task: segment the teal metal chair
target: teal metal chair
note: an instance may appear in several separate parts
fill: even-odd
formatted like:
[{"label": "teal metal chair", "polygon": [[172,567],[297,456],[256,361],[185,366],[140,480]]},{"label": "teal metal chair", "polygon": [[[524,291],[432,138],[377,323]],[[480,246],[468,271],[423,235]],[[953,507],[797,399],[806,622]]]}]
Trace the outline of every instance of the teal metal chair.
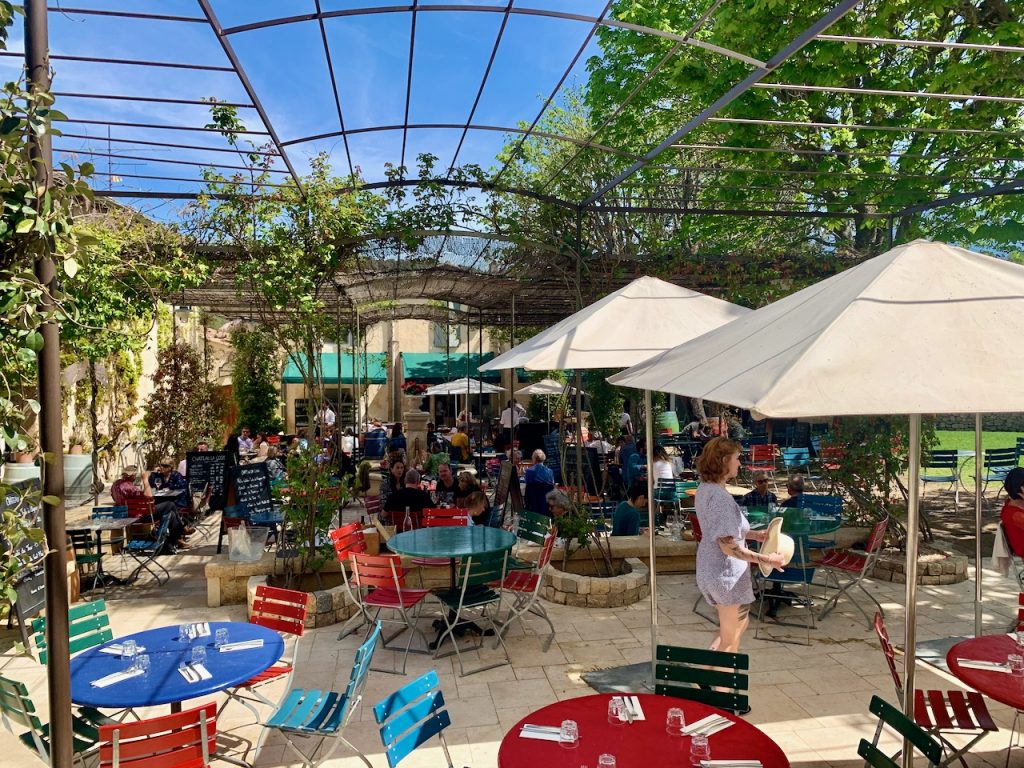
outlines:
[{"label": "teal metal chair", "polygon": [[[546,515],[538,514],[523,508],[518,514],[517,539],[517,549],[524,542],[543,547],[546,538],[552,527],[552,518]],[[514,557],[509,557],[507,566],[508,570],[532,570],[536,565],[535,561]]]},{"label": "teal metal chair", "polygon": [[749,686],[749,656],[741,654],[693,648],[659,645],[656,650],[655,689],[656,694],[696,701],[742,714],[749,711],[747,691]]},{"label": "teal metal chair", "polygon": [[942,745],[921,728],[907,718],[896,708],[878,696],[873,696],[869,706],[869,711],[879,719],[872,742],[862,738],[858,747],[858,755],[865,759],[865,765],[874,768],[901,768],[901,763],[896,761],[899,753],[891,757],[887,755],[878,748],[879,740],[885,725],[894,730],[928,761],[929,768],[938,768],[942,758]]},{"label": "teal metal chair", "polygon": [[984,449],[983,454],[982,468],[983,472],[981,479],[983,487],[982,492],[987,492],[988,483],[996,482],[1000,485],[995,499],[997,502],[1003,490],[1003,484],[1010,471],[1017,467],[1018,461],[1017,447],[1011,448],[998,448]]},{"label": "teal metal chair", "polygon": [[448,768],[453,768],[452,760],[442,731],[451,725],[436,671],[432,670],[388,696],[375,705],[373,710],[376,721],[380,727],[380,736],[390,768],[394,768],[418,747],[436,735],[441,745]]},{"label": "teal metal chair", "polygon": [[[434,593],[442,604],[441,616],[445,626],[437,640],[435,658],[441,658],[455,654],[458,660],[460,675],[464,676],[510,663],[509,655],[495,618],[501,607],[501,593],[490,585],[503,583],[506,573],[507,553],[472,556],[463,558],[459,564],[455,588],[438,590]],[[467,671],[456,630],[474,623],[481,633],[474,649],[482,648],[484,631],[491,628],[505,657]],[[446,638],[451,640],[453,650],[441,653]]]},{"label": "teal metal chair", "polygon": [[[68,612],[69,630],[69,651],[72,655],[107,642],[114,638],[104,600],[96,600],[90,602],[77,604],[70,607]],[[48,661],[48,650],[46,634],[47,620],[45,616],[40,616],[33,619],[30,626],[32,632],[31,641],[40,664],[46,665]]]},{"label": "teal metal chair", "polygon": [[[126,543],[125,550],[138,564],[125,581],[131,583],[137,580],[140,574],[144,570],[154,577],[159,587],[169,581],[170,577],[169,571],[155,559],[161,554],[167,542],[169,534],[169,526],[171,515],[165,513],[162,517],[151,538],[134,538]],[[163,573],[162,580],[159,572]]]},{"label": "teal metal chair", "polygon": [[[37,753],[46,764],[50,764],[50,728],[39,720],[35,707],[24,683],[0,676],[0,719],[6,728],[17,735],[24,744]],[[91,758],[98,748],[99,731],[98,726],[99,722],[109,723],[114,722],[102,717],[99,721],[90,721],[73,712],[72,719],[72,749],[74,761],[85,767],[87,758]],[[28,728],[24,733],[18,734],[19,728]],[[8,761],[14,757],[9,754]]]},{"label": "teal metal chair", "polygon": [[[348,685],[343,692],[299,689],[291,690],[276,711],[266,722],[266,727],[280,732],[288,745],[300,758],[304,768],[312,768],[328,761],[340,743],[355,752],[368,768],[374,767],[362,752],[344,737],[344,730],[352,719],[360,703],[375,648],[380,638],[381,628],[379,623],[356,651]],[[307,738],[316,742],[308,753],[302,751],[296,742],[297,738]],[[327,738],[335,738],[335,743],[325,754],[318,758],[317,754]]]},{"label": "teal metal chair", "polygon": [[922,498],[925,493],[929,484],[948,485],[954,492],[954,508],[958,511],[959,499],[959,457],[956,450],[939,449],[928,452],[920,478],[923,485]]},{"label": "teal metal chair", "polygon": [[[765,600],[775,601],[799,608],[804,611],[805,619],[803,623],[773,619],[771,623],[776,625],[806,629],[806,645],[811,646],[811,632],[816,626],[810,589],[815,577],[816,567],[809,557],[810,548],[807,534],[794,531],[787,531],[788,526],[784,524],[783,528],[795,541],[795,553],[793,559],[782,572],[773,570],[769,576],[760,578],[761,585],[758,609],[758,625],[755,631],[755,638],[761,638],[760,632],[765,625]],[[765,635],[765,639],[780,642],[799,642],[788,638]],[[781,590],[769,591],[768,585],[781,584]],[[790,589],[803,586],[802,594],[790,591]]]}]

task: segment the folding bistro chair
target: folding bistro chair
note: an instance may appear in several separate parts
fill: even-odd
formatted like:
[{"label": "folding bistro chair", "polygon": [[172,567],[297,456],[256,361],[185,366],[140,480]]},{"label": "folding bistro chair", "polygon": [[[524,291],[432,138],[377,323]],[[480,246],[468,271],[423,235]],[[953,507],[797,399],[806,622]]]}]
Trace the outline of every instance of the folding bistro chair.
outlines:
[{"label": "folding bistro chair", "polygon": [[[516,554],[524,542],[542,547],[546,541],[546,537],[552,528],[552,517],[535,513],[525,509],[519,512],[518,520]],[[509,557],[508,570],[532,570],[535,566],[535,561],[522,559],[516,556]]]},{"label": "folding bistro chair", "polygon": [[[272,587],[262,584],[257,586],[250,616],[249,623],[259,625],[278,632],[283,635],[286,642],[286,653],[272,666],[243,682],[225,690],[227,697],[217,710],[218,717],[230,701],[237,701],[260,718],[260,712],[256,707],[257,703],[272,707],[276,703],[260,693],[259,688],[279,680],[284,680],[290,685],[297,664],[299,640],[304,634],[307,611],[307,593]],[[287,648],[288,638],[292,639],[291,649]]]},{"label": "folding bistro chair", "polygon": [[[826,589],[829,577],[836,582],[837,591],[821,608],[819,618],[823,619],[835,608],[840,598],[856,586],[876,605],[879,614],[884,616],[884,611],[876,598],[865,587],[863,581],[873,570],[881,552],[889,521],[887,516],[874,525],[863,550],[845,549],[830,549],[825,552],[818,564],[823,570],[826,576]],[[872,618],[858,601],[851,596],[851,600],[868,622],[868,627],[872,627]],[[839,581],[841,576],[845,581]]]},{"label": "folding bistro chair", "polygon": [[1003,491],[1003,484],[1007,476],[1012,469],[1016,468],[1018,459],[1016,446],[1012,448],[992,448],[983,450],[983,473],[981,478],[983,486],[982,493],[987,493],[988,483],[996,482],[1000,485],[995,498],[996,503]]},{"label": "folding bistro chair", "polygon": [[[304,768],[315,768],[330,759],[340,742],[356,753],[368,768],[374,767],[364,754],[344,737],[344,730],[351,721],[361,701],[371,661],[381,630],[378,624],[356,651],[348,684],[343,692],[297,689],[291,690],[275,713],[266,722],[266,727],[280,732],[288,745],[300,758]],[[295,740],[302,737],[315,739],[315,744],[308,754],[300,750]],[[333,738],[337,741],[325,754],[317,759],[317,753],[327,738]]]},{"label": "folding bistro chair", "polygon": [[[68,609],[69,633],[69,653],[73,655],[77,653],[102,644],[114,639],[106,607],[103,599],[73,605]],[[33,618],[30,625],[32,634],[31,639],[40,665],[48,665],[48,649],[46,635],[47,620],[45,616]]]},{"label": "folding bistro chair", "polygon": [[[16,734],[23,743],[38,754],[46,764],[51,764],[50,751],[51,741],[49,725],[43,725],[37,716],[35,707],[24,683],[0,676],[0,720],[11,733]],[[96,751],[99,734],[97,724],[72,713],[72,751],[75,762],[85,767],[86,758],[90,758]],[[17,730],[21,727],[29,729],[18,735]]]},{"label": "folding bistro chair", "polygon": [[360,601],[356,587],[352,584],[351,577],[352,568],[350,554],[365,552],[367,547],[361,523],[353,522],[340,527],[329,532],[336,558],[340,565],[346,591],[352,604],[358,609],[345,623],[337,639],[340,640],[355,631],[365,623],[365,617],[363,612],[360,608]]},{"label": "folding bistro chair", "polygon": [[865,759],[865,765],[874,768],[901,768],[902,763],[897,762],[898,753],[890,758],[877,747],[884,726],[887,725],[903,737],[901,744],[905,740],[928,761],[928,768],[938,768],[942,754],[942,745],[930,736],[923,730],[904,716],[902,712],[886,702],[880,696],[873,696],[869,706],[870,712],[879,718],[872,742],[862,738],[858,747],[858,755]]},{"label": "folding bistro chair", "polygon": [[[128,505],[117,505],[115,506],[97,506],[92,508],[91,514],[92,520],[119,519],[130,518]],[[106,541],[107,546],[109,546],[111,554],[120,554],[123,566],[126,555],[124,551],[124,545],[127,539],[127,528],[120,531],[111,531]]]},{"label": "folding bistro chair", "polygon": [[[775,619],[771,623],[780,626],[806,628],[806,645],[811,645],[811,632],[816,626],[810,589],[814,579],[817,564],[809,559],[808,534],[790,533],[795,542],[796,551],[793,560],[786,566],[784,571],[773,570],[769,576],[760,578],[761,586],[758,608],[758,623],[755,633],[755,638],[759,638],[761,629],[765,624],[764,618],[766,614],[764,604],[766,600],[779,602],[805,609],[806,622],[800,623]],[[800,642],[791,639],[766,635],[766,639],[778,642]],[[766,587],[770,584],[781,584],[781,591],[770,592]],[[786,587],[794,587],[803,585],[802,595],[789,591]]]},{"label": "folding bistro chair", "polygon": [[438,736],[448,768],[454,768],[443,732],[451,723],[440,688],[436,671],[432,670],[382,700],[373,707],[374,715],[380,729],[381,739],[390,768],[394,768],[406,757],[418,747],[434,736]]},{"label": "folding bistro chair", "polygon": [[695,648],[660,645],[656,647],[655,682],[655,694],[697,701],[741,714],[749,711],[747,691],[749,686],[749,657],[745,654],[739,654]]},{"label": "folding bistro chair", "polygon": [[[370,555],[363,553],[351,553],[353,582],[360,601],[359,605],[367,623],[378,632],[382,623],[400,624],[401,628],[389,637],[381,636],[381,645],[387,649],[388,644],[405,631],[409,632],[402,659],[401,670],[374,669],[374,671],[394,672],[404,675],[414,635],[419,635],[423,641],[423,652],[427,652],[428,640],[417,625],[425,598],[431,594],[430,590],[409,588],[405,584],[406,570],[402,568],[400,556],[394,555]],[[385,610],[391,613],[390,618],[380,619],[380,613]]]},{"label": "folding bistro chair", "polygon": [[544,575],[550,563],[555,537],[554,533],[548,533],[546,537],[536,564],[533,570],[509,570],[502,582],[492,585],[512,594],[513,602],[508,614],[501,623],[500,636],[504,636],[513,621],[518,620],[522,623],[523,614],[530,613],[539,617],[547,623],[551,631],[542,644],[542,652],[547,653],[555,635],[555,630],[543,604],[539,600],[539,593],[544,581]]},{"label": "folding bistro chair", "polygon": [[791,447],[781,449],[781,460],[784,471],[787,475],[799,472],[804,474],[807,481],[814,487],[816,478],[811,476],[810,463],[810,449],[807,447]]},{"label": "folding bistro chair", "polygon": [[216,756],[216,705],[211,702],[189,710],[130,723],[120,723],[101,726],[99,730],[99,768],[198,768],[206,768]]},{"label": "folding bistro chair", "polygon": [[[156,580],[159,587],[168,582],[170,575],[169,571],[156,560],[168,542],[170,515],[166,514],[161,519],[159,524],[154,530],[151,538],[133,538],[125,544],[125,550],[138,564],[125,581],[129,583],[135,581],[143,569],[151,574]],[[164,576],[162,581],[155,568],[163,572]]]},{"label": "folding bistro chair", "polygon": [[[913,693],[914,699],[914,724],[927,732],[941,743],[938,756],[932,759],[933,764],[945,766],[957,759],[967,768],[963,756],[984,736],[998,729],[987,709],[983,696],[976,691],[915,689]],[[905,693],[902,681],[895,662],[895,650],[889,639],[881,613],[875,613],[874,627],[894,681],[898,702],[903,706]],[[946,738],[946,734],[967,737],[971,740],[963,747],[956,746]]]},{"label": "folding bistro chair", "polygon": [[745,468],[750,475],[760,472],[764,472],[774,479],[776,469],[776,458],[778,454],[778,446],[775,444],[762,444],[764,445],[751,444],[750,449],[750,456]]},{"label": "folding bistro chair", "polygon": [[[455,653],[458,659],[461,677],[510,663],[508,652],[490,609],[500,610],[501,594],[492,588],[491,584],[503,582],[506,574],[507,552],[498,554],[487,554],[464,558],[460,563],[455,588],[440,590],[435,593],[445,609],[441,613],[446,626],[437,640],[436,658],[441,658]],[[493,631],[504,653],[504,661],[500,660],[466,671],[460,647],[455,633],[457,629],[480,621]],[[454,650],[446,653],[440,653],[446,636],[451,639]],[[478,627],[481,631],[480,641],[474,648],[482,647],[484,629]]]},{"label": "folding bistro chair", "polygon": [[73,548],[76,566],[83,584],[85,579],[91,579],[92,585],[89,589],[94,590],[99,589],[105,593],[105,585],[101,568],[102,554],[93,532],[88,530],[69,531],[67,535],[71,542]]},{"label": "folding bistro chair", "polygon": [[959,458],[956,450],[932,450],[928,452],[920,478],[923,485],[922,498],[925,494],[929,484],[947,484],[954,493],[954,508],[958,511],[959,501]]}]

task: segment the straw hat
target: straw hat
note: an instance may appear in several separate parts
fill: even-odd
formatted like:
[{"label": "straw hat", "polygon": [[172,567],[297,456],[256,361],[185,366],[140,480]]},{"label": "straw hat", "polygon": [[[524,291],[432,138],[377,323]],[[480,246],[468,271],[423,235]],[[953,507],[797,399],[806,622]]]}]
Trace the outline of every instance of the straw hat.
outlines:
[{"label": "straw hat", "polygon": [[[767,529],[767,536],[760,550],[763,554],[779,553],[783,555],[783,565],[788,564],[792,559],[795,549],[795,543],[793,538],[781,532],[783,518],[778,517],[771,520]],[[757,564],[764,578],[770,576],[773,569],[770,565],[763,563]]]}]

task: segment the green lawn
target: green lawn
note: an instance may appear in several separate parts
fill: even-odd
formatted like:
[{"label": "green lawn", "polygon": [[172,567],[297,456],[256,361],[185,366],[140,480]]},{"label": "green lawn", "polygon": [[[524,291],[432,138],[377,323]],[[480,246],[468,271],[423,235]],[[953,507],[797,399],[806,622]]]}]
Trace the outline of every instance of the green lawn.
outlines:
[{"label": "green lawn", "polygon": [[[973,431],[961,431],[937,430],[936,435],[938,439],[937,449],[975,450],[975,435]],[[1019,436],[1024,436],[1017,432],[983,431],[982,436],[982,449],[1016,447],[1016,441]],[[973,458],[965,459],[962,478],[964,482],[969,488],[973,487],[975,477],[974,472],[975,462]]]}]

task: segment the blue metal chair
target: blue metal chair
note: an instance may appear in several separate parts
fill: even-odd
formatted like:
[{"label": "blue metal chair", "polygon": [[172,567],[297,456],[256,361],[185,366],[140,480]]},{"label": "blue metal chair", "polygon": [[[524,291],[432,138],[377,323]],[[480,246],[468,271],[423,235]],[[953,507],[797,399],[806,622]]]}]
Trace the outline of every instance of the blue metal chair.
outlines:
[{"label": "blue metal chair", "polygon": [[436,671],[432,670],[377,703],[373,709],[376,721],[380,727],[380,734],[390,768],[394,768],[418,747],[434,736],[438,736],[448,768],[454,768],[443,731],[452,724],[440,688]]},{"label": "blue metal chair", "polygon": [[996,502],[1003,490],[1002,485],[1010,471],[1016,467],[1018,459],[1017,448],[1000,448],[984,449],[983,454],[983,476],[982,474],[983,494],[987,491],[988,483],[995,482],[1000,483],[996,498]]},{"label": "blue metal chair", "polygon": [[948,484],[954,492],[954,508],[958,511],[959,499],[959,458],[956,450],[939,449],[930,451],[924,463],[924,470],[920,477],[923,487],[922,497],[927,490],[928,484]]},{"label": "blue metal chair", "polygon": [[[348,685],[343,692],[297,689],[291,690],[277,710],[266,722],[266,727],[278,730],[285,739],[287,744],[301,758],[304,768],[312,768],[328,761],[340,742],[344,744],[356,753],[368,768],[374,767],[363,753],[343,736],[344,729],[352,719],[360,703],[374,651],[381,635],[381,626],[378,624],[356,651]],[[308,755],[300,750],[293,738],[304,737],[315,739],[315,745]],[[328,737],[336,738],[336,742],[321,758],[316,758],[317,753]]]},{"label": "blue metal chair", "polygon": [[[812,604],[810,589],[815,577],[816,567],[810,562],[808,540],[807,534],[789,533],[795,541],[795,553],[793,559],[782,572],[774,571],[768,576],[761,579],[761,584],[758,613],[759,619],[758,626],[755,632],[755,639],[759,638],[761,628],[765,626],[765,599],[776,601],[805,609],[806,620],[803,624],[775,619],[773,623],[784,626],[805,628],[807,632],[806,645],[811,646],[811,630],[816,627]],[[788,591],[786,587],[794,587],[803,585],[803,595]],[[766,639],[781,642],[799,642],[786,638],[779,638],[766,635]],[[782,585],[782,591],[770,592],[767,588],[771,584]]]},{"label": "blue metal chair", "polygon": [[[831,495],[805,494],[798,495],[798,508],[809,510],[812,515],[831,518],[837,523],[841,522],[844,502],[842,497]],[[836,538],[832,535],[827,538],[813,538],[808,540],[808,548],[813,549],[826,548],[834,545]]]},{"label": "blue metal chair", "polygon": [[[134,538],[126,543],[124,549],[138,564],[125,581],[129,583],[135,582],[142,570],[149,572],[156,580],[159,587],[170,580],[170,572],[161,564],[156,559],[167,543],[169,532],[170,514],[164,514],[161,519],[151,538]],[[154,567],[165,574],[162,581],[158,571]]]},{"label": "blue metal chair", "polygon": [[616,502],[605,501],[585,505],[587,506],[591,520],[595,523],[595,533],[602,533],[610,532],[611,528],[610,524],[613,517],[616,506]]},{"label": "blue metal chair", "polygon": [[810,448],[806,447],[791,447],[787,448],[782,448],[780,452],[784,470],[786,474],[803,473],[806,479],[813,487],[819,478],[810,474]]}]

